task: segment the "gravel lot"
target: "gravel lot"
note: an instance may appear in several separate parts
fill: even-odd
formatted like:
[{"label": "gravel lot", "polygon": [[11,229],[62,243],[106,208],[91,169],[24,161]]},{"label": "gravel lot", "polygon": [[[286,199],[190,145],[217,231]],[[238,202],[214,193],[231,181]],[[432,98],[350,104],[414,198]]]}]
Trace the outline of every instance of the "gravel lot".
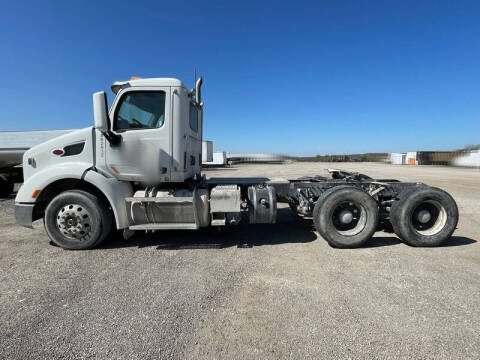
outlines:
[{"label": "gravel lot", "polygon": [[[0,201],[0,359],[53,358],[116,358],[133,359],[188,358],[192,359],[267,358],[466,358],[479,359],[480,352],[480,170],[437,167],[417,167],[346,163],[334,165],[343,169],[361,171],[371,176],[423,182],[444,188],[454,196],[460,209],[460,222],[453,238],[440,248],[414,248],[401,243],[393,234],[379,233],[361,249],[343,250],[333,249],[315,233],[310,223],[298,221],[288,209],[280,209],[277,225],[241,225],[220,232],[209,230],[199,232],[167,231],[147,236],[140,233],[128,241],[112,236],[100,248],[89,251],[66,251],[50,245],[41,222],[36,222],[34,231],[14,225],[13,198]],[[292,178],[310,174],[320,174],[333,164],[309,163],[294,163],[286,165],[240,165],[232,168],[206,171],[207,176],[280,176]],[[244,249],[236,245],[250,241],[254,247]]]}]

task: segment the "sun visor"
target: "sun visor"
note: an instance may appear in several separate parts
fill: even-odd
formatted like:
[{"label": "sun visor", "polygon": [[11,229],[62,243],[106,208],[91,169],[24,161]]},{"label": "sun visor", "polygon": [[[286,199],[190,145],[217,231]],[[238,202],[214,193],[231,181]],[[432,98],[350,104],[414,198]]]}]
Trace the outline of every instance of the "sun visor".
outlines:
[{"label": "sun visor", "polygon": [[121,89],[125,87],[129,87],[130,86],[129,81],[116,81],[111,85],[111,89],[114,94],[117,94]]}]

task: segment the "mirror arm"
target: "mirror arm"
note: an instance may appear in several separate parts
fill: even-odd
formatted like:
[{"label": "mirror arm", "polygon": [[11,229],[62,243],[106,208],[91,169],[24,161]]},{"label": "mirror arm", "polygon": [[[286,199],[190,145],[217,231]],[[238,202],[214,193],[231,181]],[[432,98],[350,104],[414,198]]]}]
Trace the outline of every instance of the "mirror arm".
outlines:
[{"label": "mirror arm", "polygon": [[102,135],[109,141],[110,145],[114,146],[118,146],[121,142],[122,138],[121,135],[116,134],[109,130],[108,130],[104,132],[102,130]]}]

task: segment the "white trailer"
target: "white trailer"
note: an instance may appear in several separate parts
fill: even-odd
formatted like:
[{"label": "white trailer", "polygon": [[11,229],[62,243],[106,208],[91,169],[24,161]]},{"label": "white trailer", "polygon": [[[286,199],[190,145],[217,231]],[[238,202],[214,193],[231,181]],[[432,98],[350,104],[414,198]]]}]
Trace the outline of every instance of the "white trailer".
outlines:
[{"label": "white trailer", "polygon": [[46,232],[54,243],[66,249],[89,249],[100,243],[114,227],[123,230],[126,236],[135,231],[154,231],[168,229],[182,229],[195,230],[202,227],[235,225],[247,217],[250,224],[271,224],[276,222],[277,202],[287,203],[298,216],[312,220],[321,236],[334,247],[359,247],[378,230],[393,230],[404,241],[415,246],[435,246],[446,240],[455,230],[458,219],[458,209],[452,197],[442,190],[417,183],[405,183],[389,179],[374,179],[362,174],[331,170],[329,177],[311,176],[289,180],[281,178],[205,178],[201,172],[202,148],[203,106],[201,95],[202,78],[195,83],[195,88],[189,91],[180,80],[167,78],[153,78],[116,82],[111,87],[116,96],[108,110],[105,91],[93,94],[94,126],[72,132],[45,142],[26,151],[23,157],[24,182],[15,199],[15,215],[18,223],[31,228],[32,221],[43,218]]},{"label": "white trailer", "polygon": [[14,182],[23,182],[21,166],[24,153],[30,148],[46,141],[70,132],[75,130],[41,130],[39,131],[4,131],[0,132],[0,196],[4,197],[11,194],[14,187]]},{"label": "white trailer", "polygon": [[226,165],[227,163],[227,159],[226,152],[224,151],[213,151],[212,161],[203,162],[202,165],[206,167],[222,167]]},{"label": "white trailer", "polygon": [[407,163],[406,158],[407,154],[405,153],[390,153],[388,162],[394,165],[404,165]]},{"label": "white trailer", "polygon": [[284,163],[287,157],[281,154],[267,153],[232,153],[228,152],[226,156],[227,156],[227,163],[231,164],[240,163]]},{"label": "white trailer", "polygon": [[467,152],[460,155],[458,157],[453,160],[452,165],[456,166],[465,167],[473,167],[480,168],[480,150],[473,150],[468,152]]},{"label": "white trailer", "polygon": [[214,142],[205,140],[203,141],[202,142],[202,164],[206,163],[214,161],[213,160],[213,143]]}]

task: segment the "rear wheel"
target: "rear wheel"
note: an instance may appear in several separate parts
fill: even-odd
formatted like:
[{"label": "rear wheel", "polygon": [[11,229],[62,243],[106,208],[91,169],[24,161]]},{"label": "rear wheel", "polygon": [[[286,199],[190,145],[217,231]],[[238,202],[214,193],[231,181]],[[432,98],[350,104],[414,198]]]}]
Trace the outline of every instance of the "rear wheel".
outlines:
[{"label": "rear wheel", "polygon": [[425,186],[415,186],[402,192],[398,200],[393,203],[391,208],[390,217],[395,233],[404,241],[413,246],[437,246],[449,238],[456,228],[458,221],[458,209],[454,200],[449,194],[442,190],[437,188]]},{"label": "rear wheel", "polygon": [[313,214],[313,219],[317,230],[320,234],[330,245],[340,248],[354,248],[363,245],[365,241],[372,237],[376,229],[378,221],[378,207],[376,201],[368,194],[362,190],[352,186],[339,186],[328,190],[320,196],[316,203]]},{"label": "rear wheel", "polygon": [[112,223],[112,218],[106,207],[106,205],[95,196],[87,192],[79,190],[73,190],[64,192],[56,196],[47,206],[45,213],[44,223],[46,231],[51,240],[57,245],[66,249],[78,250],[91,248],[99,244],[107,236],[111,229]]}]

